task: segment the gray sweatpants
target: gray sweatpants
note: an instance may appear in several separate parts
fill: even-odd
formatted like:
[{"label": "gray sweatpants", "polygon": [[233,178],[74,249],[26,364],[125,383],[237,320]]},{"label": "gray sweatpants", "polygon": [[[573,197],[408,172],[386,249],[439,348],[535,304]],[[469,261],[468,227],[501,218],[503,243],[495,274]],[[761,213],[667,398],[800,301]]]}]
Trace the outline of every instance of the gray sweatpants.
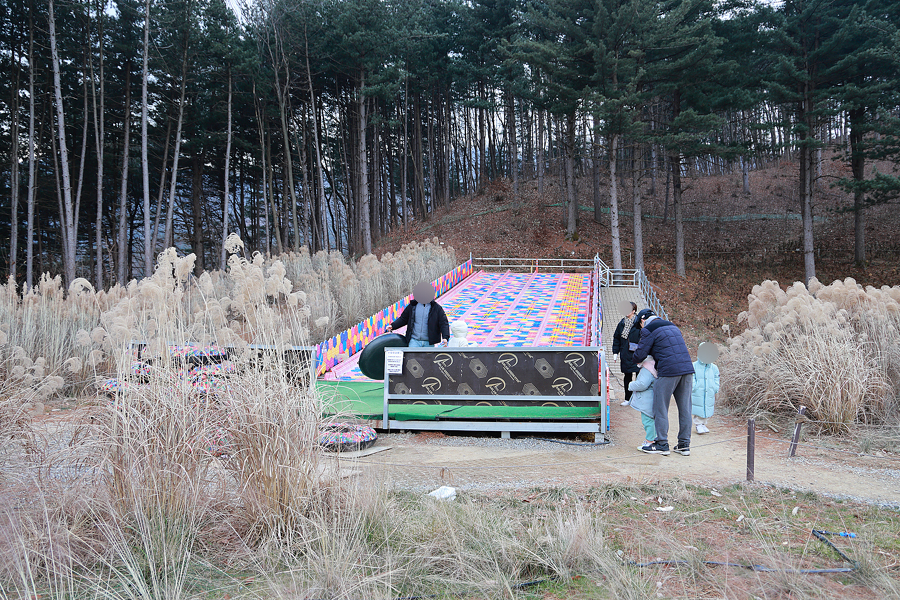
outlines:
[{"label": "gray sweatpants", "polygon": [[690,443],[692,425],[691,398],[693,374],[670,377],[660,377],[653,383],[654,403],[653,407],[654,419],[657,435],[656,442],[668,445],[668,436],[669,422],[668,415],[671,397],[674,395],[679,417],[679,424],[678,443],[688,447]]}]

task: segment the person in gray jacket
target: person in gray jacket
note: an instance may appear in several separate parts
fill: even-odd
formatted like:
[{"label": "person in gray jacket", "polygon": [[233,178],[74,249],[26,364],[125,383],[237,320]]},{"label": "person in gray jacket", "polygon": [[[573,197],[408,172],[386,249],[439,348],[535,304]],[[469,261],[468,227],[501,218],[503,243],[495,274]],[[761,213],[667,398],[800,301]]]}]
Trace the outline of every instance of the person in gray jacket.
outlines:
[{"label": "person in gray jacket", "polygon": [[686,456],[690,456],[690,444],[692,424],[691,405],[691,397],[694,368],[692,360],[680,329],[672,323],[658,317],[649,309],[644,309],[636,315],[642,327],[639,345],[632,356],[635,363],[641,362],[650,354],[655,358],[658,378],[654,386],[654,416],[657,438],[654,443],[641,447],[642,451],[653,454],[669,455],[668,430],[669,426],[668,413],[671,398],[674,396],[679,416],[678,444],[673,448],[675,452]]}]

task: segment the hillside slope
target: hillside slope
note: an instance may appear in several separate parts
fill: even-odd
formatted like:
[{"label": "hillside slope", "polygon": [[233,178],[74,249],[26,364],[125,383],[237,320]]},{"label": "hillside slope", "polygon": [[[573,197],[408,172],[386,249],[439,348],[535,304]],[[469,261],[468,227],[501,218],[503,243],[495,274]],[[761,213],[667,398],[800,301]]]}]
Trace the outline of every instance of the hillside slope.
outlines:
[{"label": "hillside slope", "polygon": [[[750,173],[750,194],[743,193],[740,172],[689,179],[684,196],[687,277],[677,277],[674,272],[674,223],[671,204],[666,210],[664,180],[659,181],[655,197],[650,197],[644,185],[643,220],[646,271],[673,320],[682,326],[691,345],[706,339],[724,340],[723,323],[735,332],[738,313],[746,308],[746,298],[754,285],[771,278],[785,286],[803,278],[803,261],[800,251],[802,234],[796,190],[796,165],[786,160]],[[596,253],[610,265],[612,261],[608,205],[600,223],[593,221],[591,179],[578,179],[580,214],[577,241],[566,241],[562,190],[556,177],[547,176],[543,195],[538,193],[536,180],[522,183],[517,198],[507,180],[492,181],[480,193],[457,199],[424,220],[400,229],[380,240],[376,254],[395,250],[408,241],[435,237],[456,249],[458,259],[474,256],[570,258],[592,258]],[[845,168],[840,161],[826,161],[814,208],[817,255],[817,277],[825,283],[851,276],[863,285],[897,285],[900,281],[900,216],[895,205],[870,208],[866,214],[866,243],[869,262],[864,268],[853,265],[853,213],[845,211],[852,199],[829,183],[844,175]],[[633,267],[633,242],[630,186],[627,181],[621,192],[623,267]]]}]

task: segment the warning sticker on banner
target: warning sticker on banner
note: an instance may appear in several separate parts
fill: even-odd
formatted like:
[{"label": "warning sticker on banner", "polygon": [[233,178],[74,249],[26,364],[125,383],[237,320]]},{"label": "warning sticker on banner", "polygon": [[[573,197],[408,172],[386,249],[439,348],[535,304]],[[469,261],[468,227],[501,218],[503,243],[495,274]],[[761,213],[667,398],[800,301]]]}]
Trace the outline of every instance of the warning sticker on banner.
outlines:
[{"label": "warning sticker on banner", "polygon": [[385,367],[388,374],[398,375],[403,373],[403,352],[398,350],[385,350]]}]

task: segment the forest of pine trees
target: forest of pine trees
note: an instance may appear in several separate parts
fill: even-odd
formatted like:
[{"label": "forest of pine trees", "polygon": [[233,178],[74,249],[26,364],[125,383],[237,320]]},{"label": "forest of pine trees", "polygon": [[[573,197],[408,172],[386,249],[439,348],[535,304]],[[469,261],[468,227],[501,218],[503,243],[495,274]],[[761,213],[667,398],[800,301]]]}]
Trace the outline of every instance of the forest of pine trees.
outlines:
[{"label": "forest of pine trees", "polygon": [[196,270],[220,268],[226,234],[238,232],[248,250],[277,253],[305,246],[357,255],[370,252],[381,236],[503,176],[517,194],[521,181],[557,177],[565,191],[567,234],[577,235],[576,176],[593,181],[595,216],[610,208],[614,266],[621,266],[618,207],[640,216],[641,193],[621,197],[615,174],[625,169],[649,191],[670,180],[676,232],[676,270],[684,272],[680,201],[686,178],[725,169],[750,169],[770,158],[788,156],[796,164],[797,209],[802,215],[807,278],[814,275],[813,205],[817,164],[825,150],[843,158],[853,175],[840,183],[852,198],[856,222],[856,261],[865,261],[865,207],[895,199],[900,187],[895,171],[871,167],[900,161],[900,3],[893,0],[251,0],[237,7],[220,0],[1,0],[0,31],[0,264],[17,282],[32,286],[43,271],[90,279],[98,289],[150,273],[155,255],[168,246],[197,254]]}]

